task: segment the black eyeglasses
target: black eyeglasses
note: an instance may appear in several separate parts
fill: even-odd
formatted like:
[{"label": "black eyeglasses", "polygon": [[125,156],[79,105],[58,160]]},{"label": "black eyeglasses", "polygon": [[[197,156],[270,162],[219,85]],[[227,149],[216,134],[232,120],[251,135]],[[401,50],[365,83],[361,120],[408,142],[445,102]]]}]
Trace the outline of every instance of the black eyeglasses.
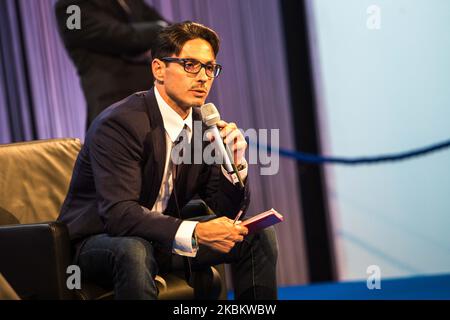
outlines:
[{"label": "black eyeglasses", "polygon": [[186,58],[165,57],[160,59],[160,60],[168,62],[176,62],[183,65],[185,71],[192,74],[197,74],[200,72],[201,68],[205,68],[206,74],[209,77],[214,78],[218,76],[222,71],[222,67],[220,64],[210,63],[204,64],[197,60],[196,59]]}]

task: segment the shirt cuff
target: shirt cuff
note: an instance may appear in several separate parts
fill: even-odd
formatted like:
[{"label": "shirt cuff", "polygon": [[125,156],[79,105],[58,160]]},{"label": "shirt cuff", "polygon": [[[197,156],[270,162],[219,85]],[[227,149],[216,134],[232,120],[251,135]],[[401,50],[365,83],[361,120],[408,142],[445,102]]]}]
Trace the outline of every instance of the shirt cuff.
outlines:
[{"label": "shirt cuff", "polygon": [[183,221],[180,225],[175,236],[173,243],[173,247],[172,252],[179,255],[191,257],[195,257],[198,250],[198,246],[195,240],[195,245],[193,245],[194,230],[198,222],[199,221]]},{"label": "shirt cuff", "polygon": [[[242,180],[244,182],[248,174],[248,164],[245,158],[244,158],[242,162],[243,165],[245,165],[245,168],[239,171],[240,176]],[[230,182],[234,184],[234,182],[230,174],[225,170],[223,166],[221,166],[222,172],[223,174]]]}]

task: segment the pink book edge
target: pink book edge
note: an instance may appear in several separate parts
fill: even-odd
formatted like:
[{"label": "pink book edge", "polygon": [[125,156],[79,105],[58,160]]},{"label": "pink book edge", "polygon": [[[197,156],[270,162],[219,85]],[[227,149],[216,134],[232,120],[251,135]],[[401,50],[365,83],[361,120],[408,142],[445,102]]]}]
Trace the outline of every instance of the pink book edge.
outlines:
[{"label": "pink book edge", "polygon": [[274,209],[272,207],[270,210],[263,212],[252,217],[246,220],[242,221],[242,225],[246,225],[263,219],[271,215],[275,215],[280,221],[284,221],[284,217]]}]

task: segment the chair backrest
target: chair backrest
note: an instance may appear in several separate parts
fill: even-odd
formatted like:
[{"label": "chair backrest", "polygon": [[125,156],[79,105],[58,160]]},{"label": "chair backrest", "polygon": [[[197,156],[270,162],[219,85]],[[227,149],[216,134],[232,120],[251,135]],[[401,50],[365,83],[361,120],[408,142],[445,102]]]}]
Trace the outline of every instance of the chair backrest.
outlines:
[{"label": "chair backrest", "polygon": [[57,218],[68,189],[75,161],[81,148],[80,139],[53,139],[0,145],[0,208],[12,214],[19,223],[36,223],[46,221],[53,221]]}]

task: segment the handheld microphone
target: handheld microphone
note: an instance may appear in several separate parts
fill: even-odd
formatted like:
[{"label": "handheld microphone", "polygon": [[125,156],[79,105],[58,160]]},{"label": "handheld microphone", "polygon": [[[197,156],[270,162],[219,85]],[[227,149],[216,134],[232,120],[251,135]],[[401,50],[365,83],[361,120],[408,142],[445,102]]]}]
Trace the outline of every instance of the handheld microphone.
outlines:
[{"label": "handheld microphone", "polygon": [[244,185],[236,166],[234,162],[232,154],[229,148],[223,141],[220,135],[219,129],[216,124],[221,120],[220,115],[215,105],[211,103],[207,103],[201,107],[201,111],[202,119],[203,123],[210,129],[214,137],[215,151],[219,152],[219,156],[223,161],[223,165],[226,171],[230,174],[234,184],[244,189]]}]

